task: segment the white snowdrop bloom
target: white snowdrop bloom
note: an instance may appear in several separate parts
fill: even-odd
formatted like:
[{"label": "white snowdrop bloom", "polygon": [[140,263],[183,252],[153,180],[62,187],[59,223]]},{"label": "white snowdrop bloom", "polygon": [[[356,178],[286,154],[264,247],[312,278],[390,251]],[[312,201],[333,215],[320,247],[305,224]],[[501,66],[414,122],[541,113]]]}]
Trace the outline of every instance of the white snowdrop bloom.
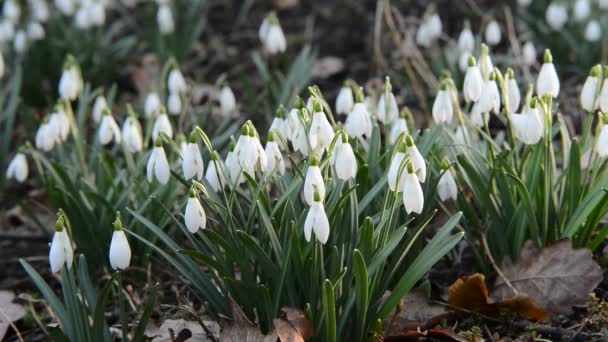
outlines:
[{"label": "white snowdrop bloom", "polygon": [[80,7],[76,12],[76,13],[74,18],[76,27],[80,29],[86,30],[92,26],[92,19],[91,21],[90,13],[87,7]]},{"label": "white snowdrop bloom", "polygon": [[406,153],[407,157],[412,163],[417,176],[420,183],[424,183],[426,178],[426,162],[414,143],[413,138],[409,135],[405,139],[406,145]]},{"label": "white snowdrop bloom", "polygon": [[416,175],[413,163],[410,161],[408,161],[405,168],[404,173],[405,173],[403,183],[403,203],[407,214],[413,213],[421,213],[424,205],[424,197],[420,183]]},{"label": "white snowdrop bloom", "polygon": [[485,122],[484,120],[483,113],[480,108],[481,107],[480,102],[476,102],[473,106],[471,110],[470,116],[471,122],[474,126],[479,128],[483,127]]},{"label": "white snowdrop bloom", "polygon": [[19,5],[16,0],[6,0],[3,5],[2,12],[3,16],[8,19],[15,23],[18,22],[21,15],[21,9]]},{"label": "white snowdrop bloom", "polygon": [[364,135],[367,139],[371,137],[372,129],[372,125],[371,116],[368,112],[363,102],[359,102],[354,105],[352,111],[348,115],[345,123],[344,128],[348,134],[352,137],[356,137],[362,139]]},{"label": "white snowdrop bloom", "polygon": [[450,199],[455,200],[457,199],[458,189],[453,175],[450,169],[447,169],[442,175],[438,183],[437,190],[440,199],[444,202]]},{"label": "white snowdrop bloom", "polygon": [[271,13],[264,19],[262,23],[258,32],[259,38],[263,45],[265,51],[270,54],[283,53],[286,49],[286,39],[279,22],[278,19],[274,13]]},{"label": "white snowdrop bloom", "polygon": [[101,26],[104,24],[106,17],[105,11],[105,7],[102,1],[93,1],[88,7],[89,17],[93,26]]},{"label": "white snowdrop bloom", "polygon": [[276,172],[279,176],[283,176],[285,172],[285,163],[278,144],[276,143],[274,133],[271,131],[268,135],[268,140],[266,144],[265,151],[266,158],[265,177],[271,176]]},{"label": "white snowdrop bloom", "polygon": [[533,103],[528,107],[524,108],[523,113],[521,114],[514,113],[510,115],[510,120],[517,138],[525,144],[531,145],[539,142],[543,134],[543,124],[539,115],[537,106],[534,100]]},{"label": "white snowdrop bloom", "polygon": [[191,135],[190,140],[187,145],[185,152],[182,157],[182,166],[184,177],[187,181],[188,180],[195,177],[197,180],[201,180],[203,176],[204,172],[204,164],[200,150],[195,136]]},{"label": "white snowdrop bloom", "polygon": [[484,84],[481,73],[479,69],[476,65],[474,57],[470,56],[468,63],[468,67],[465,75],[463,87],[463,92],[465,101],[470,102],[477,102],[481,96],[483,83]]},{"label": "white snowdrop bloom", "polygon": [[142,151],[143,146],[143,140],[141,132],[141,127],[139,123],[135,117],[129,116],[124,122],[122,128],[122,134],[123,144],[128,152],[133,153]]},{"label": "white snowdrop bloom", "polygon": [[[275,116],[268,131],[270,135],[270,133],[276,134],[281,136],[287,139],[290,135],[290,126],[289,128],[290,123],[288,121],[289,119],[284,117],[286,113],[282,105],[277,111]],[[283,149],[283,146],[278,146],[282,149]]]},{"label": "white snowdrop bloom", "polygon": [[479,110],[483,113],[492,111],[496,114],[498,114],[500,109],[500,105],[501,101],[499,91],[494,77],[490,77],[490,79],[486,80],[484,83],[479,101]]},{"label": "white snowdrop bloom", "polygon": [[336,172],[337,178],[346,181],[349,179],[354,179],[356,175],[357,171],[357,161],[351,146],[349,143],[345,133],[343,133],[341,138],[339,138],[335,146],[332,157],[333,165]]},{"label": "white snowdrop bloom", "polygon": [[156,119],[152,129],[152,133],[151,137],[154,142],[159,136],[161,132],[167,134],[171,139],[173,136],[173,131],[171,123],[168,116],[161,111],[161,113]]},{"label": "white snowdrop bloom", "polygon": [[33,21],[28,23],[27,28],[27,38],[32,41],[36,41],[44,38],[45,37],[45,33],[44,29],[40,23],[36,21]]},{"label": "white snowdrop bloom", "polygon": [[522,60],[524,64],[529,66],[534,64],[536,61],[537,54],[536,49],[533,43],[529,41],[523,45],[522,52]]},{"label": "white snowdrop bloom", "polygon": [[46,2],[46,0],[29,0],[29,2],[31,13],[33,17],[36,21],[42,22],[46,22],[48,20],[49,16],[49,8]]},{"label": "white snowdrop bloom", "polygon": [[521,100],[521,95],[519,87],[516,80],[514,79],[513,72],[510,68],[509,70],[505,81],[509,112],[512,113],[517,111],[519,107]]},{"label": "white snowdrop bloom", "polygon": [[219,156],[218,152],[213,152],[212,158],[208,166],[205,174],[205,178],[211,187],[213,191],[217,193],[222,187],[222,183],[226,183],[223,172],[224,168]]},{"label": "white snowdrop bloom", "polygon": [[81,74],[79,69],[76,65],[72,65],[76,62],[71,58],[69,58],[68,67],[64,69],[59,82],[59,92],[61,98],[68,101],[72,101],[76,99],[80,94],[82,90],[83,86],[83,82]]},{"label": "white snowdrop bloom", "polygon": [[255,165],[258,159],[258,154],[257,147],[253,138],[249,134],[250,132],[249,121],[242,126],[241,134],[238,139],[233,152],[236,159],[237,164],[239,172],[244,172],[253,177],[255,172]]},{"label": "white snowdrop bloom", "polygon": [[93,119],[95,123],[99,123],[101,119],[103,111],[106,109],[109,109],[106,99],[104,95],[100,95],[96,97],[96,98],[92,109]]},{"label": "white snowdrop bloom", "polygon": [[15,35],[13,42],[13,48],[17,54],[23,54],[27,48],[28,40],[26,32],[23,30],[18,30]]},{"label": "white snowdrop bloom", "polygon": [[300,111],[296,109],[292,109],[289,114],[289,118],[290,126],[293,125],[291,136],[291,140],[295,151],[299,151],[302,155],[307,156],[309,155],[309,148],[307,136],[306,126],[304,122],[303,123],[304,118],[300,116]]},{"label": "white snowdrop bloom", "polygon": [[490,21],[486,27],[485,34],[485,41],[490,45],[494,46],[499,44],[501,40],[501,30],[499,25],[497,21],[493,20],[491,21]]},{"label": "white snowdrop bloom", "polygon": [[316,190],[322,200],[325,196],[325,185],[323,177],[319,166],[319,162],[316,156],[313,156],[310,164],[307,170],[303,190],[305,200],[308,205],[312,205],[314,196]]},{"label": "white snowdrop bloom", "polygon": [[469,52],[464,52],[462,53],[461,53],[459,58],[458,61],[458,65],[461,72],[466,72],[468,68],[468,63],[470,56],[471,58],[471,53]]},{"label": "white snowdrop bloom", "polygon": [[5,43],[7,43],[13,39],[15,32],[15,30],[14,23],[9,20],[5,19],[1,19],[0,22],[0,42]]},{"label": "white snowdrop bloom", "polygon": [[159,113],[162,105],[161,102],[159,95],[155,92],[150,92],[146,97],[144,107],[144,111],[147,119],[148,118],[153,117]]},{"label": "white snowdrop bloom", "polygon": [[335,105],[336,113],[339,114],[346,114],[350,113],[353,109],[354,105],[354,96],[351,87],[344,85],[340,90],[337,96]]},{"label": "white snowdrop bloom", "polygon": [[310,204],[310,208],[305,220],[304,227],[304,233],[306,241],[310,242],[312,235],[313,230],[315,235],[315,236],[320,243],[325,244],[328,239],[330,230],[329,223],[322,201],[322,198],[318,192],[315,192],[314,196],[314,200],[312,204]]},{"label": "white snowdrop bloom", "polygon": [[170,93],[183,94],[188,90],[186,82],[181,71],[177,68],[173,68],[170,72],[168,78],[168,89]]},{"label": "white snowdrop bloom", "polygon": [[56,134],[54,127],[50,125],[49,120],[41,124],[38,129],[35,138],[35,144],[36,148],[46,152],[50,151],[54,146],[57,139]]},{"label": "white snowdrop bloom", "polygon": [[147,164],[147,179],[151,184],[153,180],[155,178],[163,185],[168,183],[170,175],[170,167],[165,153],[162,145],[162,141],[159,137],[156,142]]},{"label": "white snowdrop bloom", "polygon": [[561,30],[567,21],[568,19],[568,15],[566,6],[560,2],[554,1],[546,8],[545,18],[550,27],[554,30],[557,31]]},{"label": "white snowdrop bloom", "polygon": [[580,102],[581,106],[584,110],[588,112],[592,112],[596,110],[597,104],[595,100],[596,92],[598,90],[599,82],[599,74],[598,69],[601,70],[599,66],[592,68],[590,75],[586,79],[582,88],[580,96]]},{"label": "white snowdrop bloom", "polygon": [[[469,25],[465,25],[465,27],[460,33],[458,39],[458,47],[461,52],[466,52],[470,53],[474,50],[475,46],[475,39],[473,34],[471,30],[468,26]],[[467,59],[468,61],[468,57],[467,55]]]},{"label": "white snowdrop bloom", "polygon": [[178,115],[181,113],[182,109],[182,103],[180,95],[177,93],[170,93],[168,97],[167,103],[167,107],[168,111],[171,115]]},{"label": "white snowdrop bloom", "polygon": [[431,45],[432,41],[430,32],[429,31],[428,26],[426,22],[422,22],[419,27],[416,33],[416,41],[417,45],[427,48]]},{"label": "white snowdrop bloom", "polygon": [[591,5],[589,0],[576,0],[574,4],[573,10],[574,18],[577,21],[582,21],[586,20],[589,16],[591,12]]},{"label": "white snowdrop bloom", "polygon": [[13,178],[14,179],[21,183],[25,181],[28,175],[28,167],[27,160],[25,154],[18,152],[9,164],[6,173],[6,178],[9,179]]},{"label": "white snowdrop bloom", "polygon": [[331,144],[334,138],[334,132],[332,127],[323,111],[321,104],[315,101],[311,126],[308,134],[311,149],[321,155]]},{"label": "white snowdrop bloom", "polygon": [[402,173],[400,178],[399,176],[399,172],[402,164],[406,156],[406,151],[404,143],[400,141],[397,151],[394,156],[391,162],[387,175],[387,182],[391,191],[403,191],[404,181],[404,176],[407,172],[404,166]]},{"label": "white snowdrop bloom", "polygon": [[230,180],[230,184],[236,186],[240,184],[246,180],[242,175],[242,169],[240,165],[237,157],[234,151],[235,147],[233,146],[227,155],[225,160],[225,164]]},{"label": "white snowdrop bloom", "polygon": [[608,78],[604,76],[604,79],[602,83],[602,87],[599,96],[599,105],[602,112],[607,113],[608,113]]},{"label": "white snowdrop bloom", "polygon": [[184,216],[184,222],[186,227],[190,233],[194,234],[200,229],[206,229],[206,215],[204,209],[201,204],[198,198],[194,189],[190,189],[189,196],[186,206]]},{"label": "white snowdrop bloom", "polygon": [[380,96],[377,106],[377,120],[383,124],[386,125],[390,123],[396,119],[399,115],[399,111],[395,97],[392,92],[392,88],[388,76],[386,79],[384,92]]},{"label": "white snowdrop bloom", "polygon": [[118,215],[114,224],[114,230],[111,241],[109,252],[109,259],[111,267],[115,270],[124,269],[128,268],[130,264],[131,256],[131,250],[125,233],[122,228],[122,224]]},{"label": "white snowdrop bloom", "polygon": [[101,122],[98,133],[99,141],[101,145],[107,145],[114,140],[116,144],[120,144],[121,140],[121,132],[119,127],[109,110],[105,110],[102,116]]},{"label": "white snowdrop bloom", "polygon": [[608,124],[604,123],[602,123],[602,127],[599,136],[598,134],[597,147],[598,156],[602,158],[607,157],[608,155]]},{"label": "white snowdrop bloom", "polygon": [[307,100],[306,105],[306,109],[307,109],[309,113],[313,113],[313,107],[314,99],[311,95]]},{"label": "white snowdrop bloom", "polygon": [[408,128],[407,121],[404,117],[399,117],[399,118],[395,120],[392,124],[391,130],[390,139],[391,144],[395,144],[395,143],[402,133],[407,133],[409,132]]},{"label": "white snowdrop bloom", "polygon": [[174,32],[175,26],[172,12],[170,6],[167,4],[161,4],[158,9],[156,17],[157,23],[159,30],[162,34],[170,34]]},{"label": "white snowdrop bloom", "polygon": [[55,137],[57,142],[62,142],[66,141],[70,132],[70,122],[68,117],[63,107],[60,104],[56,109],[55,113],[51,114],[49,121],[50,126],[53,127],[53,131],[55,132]]},{"label": "white snowdrop bloom", "polygon": [[598,0],[598,5],[600,9],[608,9],[608,0]]},{"label": "white snowdrop bloom", "polygon": [[234,93],[228,85],[224,85],[221,89],[219,97],[220,109],[223,116],[230,116],[235,112],[236,108],[236,99]]},{"label": "white snowdrop bloom", "polygon": [[256,130],[254,130],[250,132],[250,133],[256,148],[257,159],[255,165],[262,173],[263,175],[266,171],[267,161],[267,156],[265,150],[260,141],[258,134]]},{"label": "white snowdrop bloom", "polygon": [[539,97],[547,95],[555,99],[558,96],[560,88],[560,82],[554,65],[552,62],[552,58],[551,54],[549,50],[545,50],[544,62],[539,73],[536,83],[536,92]]},{"label": "white snowdrop bloom", "polygon": [[429,34],[430,35],[432,40],[434,40],[440,36],[442,32],[442,23],[440,18],[438,14],[434,13],[429,16],[428,17],[426,21]]},{"label": "white snowdrop bloom", "polygon": [[453,114],[453,107],[450,94],[451,95],[445,82],[444,81],[441,85],[432,107],[432,115],[434,120],[436,124],[444,123],[448,123],[452,120]]},{"label": "white snowdrop bloom", "polygon": [[491,58],[489,54],[489,49],[486,44],[482,44],[481,49],[481,54],[478,60],[478,66],[483,80],[487,80],[494,69],[494,67]]},{"label": "white snowdrop bloom", "polygon": [[602,32],[601,31],[601,27],[598,21],[596,20],[592,20],[587,23],[584,33],[585,40],[589,42],[596,42],[600,40]]},{"label": "white snowdrop bloom", "polygon": [[56,8],[64,15],[70,16],[74,13],[76,4],[74,0],[55,0],[54,3]]},{"label": "white snowdrop bloom", "polygon": [[529,6],[532,2],[532,0],[518,0],[517,2],[519,6],[525,7]]},{"label": "white snowdrop bloom", "polygon": [[62,219],[61,218],[56,222],[55,232],[51,243],[49,255],[49,262],[53,273],[59,272],[64,265],[69,269],[71,268],[73,261],[73,251],[70,239]]}]

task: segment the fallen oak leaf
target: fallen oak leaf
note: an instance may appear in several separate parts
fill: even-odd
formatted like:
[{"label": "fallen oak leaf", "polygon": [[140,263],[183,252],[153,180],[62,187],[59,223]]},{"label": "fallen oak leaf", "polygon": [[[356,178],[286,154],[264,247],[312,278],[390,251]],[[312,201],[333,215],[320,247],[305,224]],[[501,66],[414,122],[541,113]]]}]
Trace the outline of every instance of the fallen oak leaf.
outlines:
[{"label": "fallen oak leaf", "polygon": [[[585,248],[574,249],[570,240],[561,240],[541,250],[530,240],[525,243],[518,259],[514,262],[508,258],[504,259],[500,267],[505,276],[517,290],[533,298],[535,303],[552,314],[569,314],[573,312],[572,308],[576,306],[586,306],[589,295],[602,280],[602,271],[599,265],[593,260],[593,256],[590,250]],[[506,284],[502,278],[496,278],[492,297],[500,301],[507,299],[514,293]]]}]

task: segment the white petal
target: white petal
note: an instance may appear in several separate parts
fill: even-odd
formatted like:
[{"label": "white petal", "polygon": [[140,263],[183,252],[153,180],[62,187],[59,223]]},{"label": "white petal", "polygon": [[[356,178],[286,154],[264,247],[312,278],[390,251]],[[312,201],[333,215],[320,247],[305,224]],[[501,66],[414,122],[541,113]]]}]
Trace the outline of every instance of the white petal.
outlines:
[{"label": "white petal", "polygon": [[405,167],[403,169],[398,183],[397,179],[399,175],[399,170],[403,161],[405,154],[400,152],[397,152],[394,157],[389,168],[387,176],[387,180],[390,190],[394,192],[397,188],[397,184],[399,184],[399,191],[403,191],[403,184],[404,176],[407,171]]},{"label": "white petal", "polygon": [[197,198],[189,198],[186,207],[184,216],[186,228],[192,233],[194,233],[200,228],[204,229],[206,226],[206,215],[202,206]]},{"label": "white petal", "polygon": [[109,254],[110,263],[113,269],[125,269],[129,266],[131,257],[131,250],[126,236],[123,230],[118,231],[114,231],[112,238],[110,247]]},{"label": "white petal", "polygon": [[63,238],[59,232],[55,232],[51,244],[49,255],[49,260],[52,272],[55,273],[60,271],[66,260],[65,250],[64,245]]},{"label": "white petal", "polygon": [[314,222],[312,228],[318,241],[324,244],[328,241],[329,233],[330,229],[328,219],[322,204],[316,201],[311,207],[311,211],[313,211]]},{"label": "white petal", "polygon": [[423,194],[422,189],[418,180],[414,174],[407,174],[405,177],[403,195],[403,201],[405,209],[408,214],[412,212],[417,213],[421,213],[424,203],[424,198]]},{"label": "white petal", "polygon": [[155,147],[157,155],[154,165],[154,173],[157,179],[161,184],[165,185],[169,181],[170,173],[170,167],[163,148],[161,147]]},{"label": "white petal", "polygon": [[316,189],[319,193],[321,200],[323,200],[325,196],[325,186],[322,174],[318,166],[309,166],[307,172],[304,185],[304,197],[307,204],[311,205],[314,201],[314,197],[315,185]]}]

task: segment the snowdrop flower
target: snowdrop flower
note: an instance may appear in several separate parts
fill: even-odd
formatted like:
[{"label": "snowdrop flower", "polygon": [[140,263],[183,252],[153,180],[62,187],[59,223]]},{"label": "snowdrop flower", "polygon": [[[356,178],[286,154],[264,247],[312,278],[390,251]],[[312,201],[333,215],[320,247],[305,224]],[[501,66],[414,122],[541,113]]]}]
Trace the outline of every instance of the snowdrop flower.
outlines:
[{"label": "snowdrop flower", "polygon": [[424,198],[421,186],[415,172],[415,168],[411,160],[406,162],[406,166],[404,171],[405,175],[403,177],[403,203],[407,214],[410,214],[412,212],[417,213],[421,213],[424,203]]},{"label": "snowdrop flower", "polygon": [[0,20],[0,42],[4,43],[8,42],[13,39],[15,32],[15,30],[14,23],[9,20],[5,19],[1,19],[3,20]]},{"label": "snowdrop flower", "polygon": [[314,231],[315,236],[320,243],[325,244],[328,240],[330,228],[329,223],[322,201],[323,197],[318,190],[314,190],[314,201],[310,204],[310,208],[304,223],[304,233],[306,241],[310,243],[312,232]]},{"label": "snowdrop flower", "polygon": [[69,269],[71,268],[73,261],[73,251],[70,239],[66,229],[63,217],[60,215],[55,226],[55,232],[51,244],[49,255],[49,260],[52,272],[55,273],[60,271],[64,265]]},{"label": "snowdrop flower", "polygon": [[443,173],[438,183],[437,190],[440,199],[444,202],[450,199],[455,201],[457,198],[458,189],[453,175],[450,169],[446,169]]},{"label": "snowdrop flower", "polygon": [[286,49],[286,39],[283,32],[277,17],[273,12],[266,16],[258,32],[261,41],[263,45],[265,51],[270,54],[283,53]]},{"label": "snowdrop flower", "polygon": [[518,0],[517,2],[519,6],[525,7],[529,6],[532,2],[532,0]]},{"label": "snowdrop flower", "polygon": [[45,33],[44,29],[40,23],[36,21],[33,21],[28,23],[27,28],[27,36],[30,40],[35,41],[42,39],[45,37]]},{"label": "snowdrop flower", "polygon": [[33,18],[37,21],[41,22],[45,22],[48,20],[49,16],[49,9],[46,0],[29,0],[29,4]]},{"label": "snowdrop flower", "polygon": [[92,25],[92,21],[90,15],[90,13],[87,7],[80,7],[76,13],[75,18],[74,17],[76,27],[77,27],[84,30],[90,28]]},{"label": "snowdrop flower", "polygon": [[27,47],[27,36],[26,32],[22,30],[18,30],[15,35],[13,42],[13,47],[15,51],[19,54],[23,54],[25,51]]},{"label": "snowdrop flower", "polygon": [[60,97],[66,101],[70,101],[75,100],[79,96],[82,91],[83,86],[83,82],[80,70],[74,58],[70,54],[66,60],[61,77],[59,83],[59,89]]},{"label": "snowdrop flower", "polygon": [[416,33],[416,43],[420,46],[427,48],[431,45],[432,41],[430,33],[426,21],[423,21],[420,25]]},{"label": "snowdrop flower", "polygon": [[499,114],[500,106],[501,101],[499,91],[495,79],[495,74],[496,73],[492,72],[489,79],[484,82],[484,83],[479,101],[479,109],[481,113],[493,111],[495,114]]},{"label": "snowdrop flower", "polygon": [[317,192],[322,200],[325,196],[325,185],[324,181],[319,165],[319,161],[316,155],[313,155],[309,166],[306,175],[303,190],[305,202],[309,205],[313,205],[315,192]]},{"label": "snowdrop flower", "polygon": [[608,67],[604,67],[604,78],[599,96],[599,104],[601,111],[605,113],[608,112]]},{"label": "snowdrop flower", "polygon": [[353,151],[351,146],[348,141],[346,133],[342,132],[341,136],[336,143],[331,160],[333,163],[334,168],[336,172],[337,178],[346,181],[349,179],[354,179],[356,175],[357,171],[357,165],[356,158]]},{"label": "snowdrop flower", "polygon": [[106,99],[104,95],[99,95],[95,100],[92,111],[93,117],[93,119],[95,123],[99,123],[101,119],[103,111],[107,109],[109,109]]},{"label": "snowdrop flower", "polygon": [[549,50],[547,49],[544,56],[544,62],[539,73],[536,83],[536,91],[538,96],[541,97],[547,95],[555,99],[558,96],[560,88],[560,82],[554,65],[552,62],[552,56]]},{"label": "snowdrop flower", "polygon": [[501,39],[501,30],[499,25],[495,20],[491,20],[486,27],[485,35],[485,39],[487,43],[493,46],[497,45],[500,43]]},{"label": "snowdrop flower", "polygon": [[165,153],[162,144],[162,140],[160,137],[156,139],[155,145],[148,161],[147,168],[147,179],[151,184],[154,178],[154,177],[162,184],[164,185],[168,183],[170,175],[170,167]]},{"label": "snowdrop flower", "polygon": [[584,33],[585,40],[589,42],[596,42],[600,40],[601,36],[601,27],[598,21],[596,20],[592,20],[587,23]]},{"label": "snowdrop flower", "polygon": [[235,112],[236,108],[236,101],[234,93],[228,85],[224,85],[221,89],[219,97],[220,109],[221,113],[225,116],[230,116]]},{"label": "snowdrop flower", "polygon": [[266,160],[266,168],[265,177],[268,177],[272,175],[276,172],[279,176],[283,176],[285,172],[285,164],[279,146],[275,141],[275,134],[271,130],[268,134],[268,140],[266,144],[265,150]]},{"label": "snowdrop flower", "polygon": [[55,0],[54,3],[55,3],[55,7],[57,7],[61,13],[67,16],[71,16],[74,13],[75,9],[75,0]]},{"label": "snowdrop flower", "polygon": [[401,166],[406,156],[406,147],[403,141],[399,141],[398,144],[397,151],[394,156],[391,162],[387,175],[387,180],[390,190],[394,192],[399,191],[403,191],[404,181],[404,176],[406,172],[405,168],[402,170],[401,175],[399,174]]},{"label": "snowdrop flower", "polygon": [[547,7],[545,15],[546,20],[549,25],[553,30],[558,31],[562,29],[568,19],[568,14],[565,5],[560,2],[554,1]]},{"label": "snowdrop flower", "polygon": [[309,155],[309,147],[308,143],[306,127],[305,123],[308,117],[308,111],[304,108],[300,110],[294,108],[290,112],[288,121],[292,127],[291,135],[291,140],[294,150],[295,151],[299,151],[302,155],[307,156]]},{"label": "snowdrop flower", "polygon": [[50,151],[54,146],[56,139],[57,141],[56,133],[54,127],[50,124],[48,120],[45,120],[40,126],[37,131],[35,138],[35,144],[36,148],[46,152]]},{"label": "snowdrop flower", "polygon": [[573,13],[574,11],[574,19],[577,21],[583,21],[588,18],[591,12],[591,6],[589,0],[576,0],[574,4]]},{"label": "snowdrop flower", "polygon": [[197,196],[195,189],[191,188],[189,192],[189,197],[186,206],[184,215],[184,219],[185,225],[189,232],[193,234],[197,232],[199,228],[204,230],[206,227],[206,215],[204,209],[201,204]]},{"label": "snowdrop flower", "polygon": [[480,70],[483,80],[487,80],[494,69],[494,67],[491,58],[489,54],[489,49],[487,45],[482,43],[481,48],[481,54],[479,58],[479,66]]},{"label": "snowdrop flower", "polygon": [[190,136],[189,141],[186,147],[185,152],[182,157],[182,166],[184,177],[187,181],[195,176],[198,181],[203,177],[204,171],[204,165],[202,157],[196,137],[196,133],[192,132]]},{"label": "snowdrop flower", "polygon": [[353,92],[350,86],[345,83],[340,90],[337,96],[335,106],[337,114],[346,114],[350,113],[353,109],[354,105],[354,99]]},{"label": "snowdrop flower", "polygon": [[230,183],[236,186],[245,181],[244,177],[242,175],[241,171],[241,167],[239,164],[238,158],[235,152],[235,145],[231,143],[229,147],[229,151],[226,157],[225,161],[225,165],[230,179]]},{"label": "snowdrop flower", "polygon": [[[290,133],[289,132],[289,125],[288,118],[285,118],[285,110],[283,106],[280,106],[276,113],[274,118],[268,131],[282,136],[284,137],[288,137]],[[280,148],[283,149],[283,146],[279,145]]]},{"label": "snowdrop flower", "polygon": [[226,183],[223,172],[223,165],[219,155],[217,152],[213,152],[211,159],[211,161],[208,166],[205,174],[205,178],[211,187],[213,191],[217,193],[222,187],[222,183]]},{"label": "snowdrop flower", "polygon": [[114,223],[114,230],[113,235],[111,241],[109,252],[109,258],[111,266],[114,270],[125,269],[129,266],[131,258],[131,251],[125,232],[124,234],[122,223],[121,224],[119,213],[117,213],[116,219]]},{"label": "snowdrop flower", "polygon": [[155,92],[150,92],[146,97],[144,107],[144,111],[147,119],[153,116],[154,116],[160,112],[161,106],[161,101],[159,95]]},{"label": "snowdrop flower", "polygon": [[91,3],[88,8],[89,16],[92,25],[97,26],[101,26],[104,24],[105,20],[105,8],[103,2],[99,0]]},{"label": "snowdrop flower", "polygon": [[507,95],[507,98],[509,113],[512,113],[517,111],[519,107],[521,99],[521,95],[519,87],[516,80],[514,78],[514,74],[513,70],[509,68],[506,74],[505,83]]},{"label": "snowdrop flower", "polygon": [[469,58],[472,56],[470,52],[462,52],[460,56],[458,61],[458,65],[461,72],[467,72],[465,71],[469,68],[468,67]]},{"label": "snowdrop flower", "polygon": [[344,128],[348,134],[352,137],[356,137],[363,140],[363,136],[370,139],[372,132],[372,125],[371,116],[368,112],[366,107],[363,101],[362,89],[358,89],[357,94],[357,102],[354,106],[352,110],[348,115],[345,123]]},{"label": "snowdrop flower", "polygon": [[467,21],[464,28],[460,33],[458,39],[458,47],[461,52],[467,52],[469,53],[473,51],[475,46],[475,39],[473,34],[470,28],[470,25],[468,21]]},{"label": "snowdrop flower", "polygon": [[308,136],[311,149],[321,155],[331,144],[334,138],[334,133],[333,128],[329,122],[324,112],[321,104],[315,100],[313,104],[313,114],[312,121]]},{"label": "snowdrop flower", "polygon": [[186,82],[180,70],[175,67],[170,72],[168,78],[168,89],[170,93],[181,94],[185,93],[188,90]]},{"label": "snowdrop flower", "polygon": [[524,64],[528,66],[532,65],[536,62],[536,58],[537,54],[536,49],[533,43],[529,41],[523,45],[522,52],[522,60]]},{"label": "snowdrop flower", "polygon": [[[258,158],[257,149],[250,134],[249,120],[242,127],[241,132],[234,149],[233,153],[236,158],[236,165],[239,172],[235,175],[238,177],[241,171],[246,173],[253,177],[255,172],[255,165]],[[232,177],[235,183],[235,177]]]},{"label": "snowdrop flower", "polygon": [[6,0],[3,5],[2,11],[3,17],[7,18],[13,22],[18,22],[21,15],[21,9],[19,5],[16,0]]},{"label": "snowdrop flower", "polygon": [[407,117],[412,115],[406,107],[400,112],[400,117],[395,120],[392,124],[390,138],[390,144],[394,144],[401,135],[403,133],[407,133],[409,132],[407,120]]},{"label": "snowdrop flower", "polygon": [[586,78],[580,96],[580,100],[581,106],[584,110],[588,112],[592,112],[596,110],[597,106],[596,97],[596,93],[598,89],[600,80],[599,81],[599,77],[601,72],[601,66],[597,65],[591,69],[590,75]]},{"label": "snowdrop flower", "polygon": [[463,87],[463,92],[465,101],[470,102],[477,102],[481,96],[483,81],[480,70],[476,65],[475,57],[470,56],[468,63],[468,67],[465,75]]},{"label": "snowdrop flower", "polygon": [[480,108],[481,108],[481,101],[479,101],[474,104],[471,110],[470,117],[471,115],[471,121],[474,126],[480,128],[484,126],[485,122],[485,121],[483,113]]},{"label": "snowdrop flower", "polygon": [[167,103],[167,107],[170,114],[173,115],[178,115],[181,113],[182,109],[182,102],[179,94],[177,93],[170,93],[168,97]]},{"label": "snowdrop flower", "polygon": [[381,95],[378,102],[377,107],[377,117],[378,121],[385,125],[386,125],[394,121],[398,116],[399,112],[395,97],[392,92],[392,86],[390,82],[390,78],[386,76],[384,91]]},{"label": "snowdrop flower", "polygon": [[51,114],[49,121],[50,126],[52,127],[55,134],[56,141],[60,143],[66,141],[68,137],[70,130],[70,122],[68,117],[62,105],[57,105],[53,114]]},{"label": "snowdrop flower", "polygon": [[109,144],[113,139],[117,145],[121,142],[121,132],[119,127],[112,115],[108,109],[105,109],[102,115],[101,123],[99,128],[98,135],[100,144],[105,145]]},{"label": "snowdrop flower", "polygon": [[173,33],[175,28],[174,21],[170,6],[167,4],[161,4],[158,9],[156,17],[157,23],[159,30],[162,34],[169,34]]},{"label": "snowdrop flower", "polygon": [[143,140],[141,132],[141,128],[140,124],[137,119],[133,116],[129,116],[124,122],[122,128],[122,134],[123,144],[128,152],[133,153],[142,151],[143,146]]},{"label": "snowdrop flower", "polygon": [[542,136],[544,127],[540,117],[537,106],[537,101],[533,100],[529,107],[525,107],[522,114],[514,113],[510,115],[510,120],[516,136],[525,144],[532,145],[538,143]]},{"label": "snowdrop flower", "polygon": [[444,80],[441,85],[432,107],[432,115],[434,120],[436,124],[444,123],[448,123],[452,120],[453,112],[453,107],[451,99],[451,95],[446,82]]},{"label": "snowdrop flower", "polygon": [[171,123],[167,115],[162,107],[161,108],[160,115],[156,119],[153,126],[152,131],[152,140],[156,141],[159,136],[161,132],[164,133],[171,138],[173,137],[173,131]]},{"label": "snowdrop flower", "polygon": [[433,40],[440,36],[442,32],[442,23],[440,18],[438,14],[434,13],[429,16],[428,17],[426,21],[429,34]]},{"label": "snowdrop flower", "polygon": [[424,159],[414,143],[413,138],[409,135],[405,138],[406,146],[406,153],[408,158],[409,158],[413,165],[419,181],[420,183],[424,183],[426,178],[426,164]]},{"label": "snowdrop flower", "polygon": [[606,122],[605,116],[601,116],[600,119],[601,130],[597,140],[597,148],[598,156],[602,158],[607,157],[608,155],[608,125]]},{"label": "snowdrop flower", "polygon": [[26,157],[24,153],[18,152],[9,164],[6,173],[6,178],[9,179],[13,178],[21,183],[25,181],[28,175],[28,166]]}]

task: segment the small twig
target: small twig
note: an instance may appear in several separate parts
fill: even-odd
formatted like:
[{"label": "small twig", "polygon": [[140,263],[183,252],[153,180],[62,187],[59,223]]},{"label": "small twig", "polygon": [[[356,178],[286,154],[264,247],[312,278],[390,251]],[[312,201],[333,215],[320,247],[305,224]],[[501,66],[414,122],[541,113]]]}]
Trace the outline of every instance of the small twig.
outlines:
[{"label": "small twig", "polygon": [[520,294],[519,293],[519,292],[511,283],[500,269],[496,263],[490,251],[485,234],[482,234],[482,242],[484,250],[486,255],[490,261],[494,269],[498,275],[505,283],[514,293],[516,295]]}]

